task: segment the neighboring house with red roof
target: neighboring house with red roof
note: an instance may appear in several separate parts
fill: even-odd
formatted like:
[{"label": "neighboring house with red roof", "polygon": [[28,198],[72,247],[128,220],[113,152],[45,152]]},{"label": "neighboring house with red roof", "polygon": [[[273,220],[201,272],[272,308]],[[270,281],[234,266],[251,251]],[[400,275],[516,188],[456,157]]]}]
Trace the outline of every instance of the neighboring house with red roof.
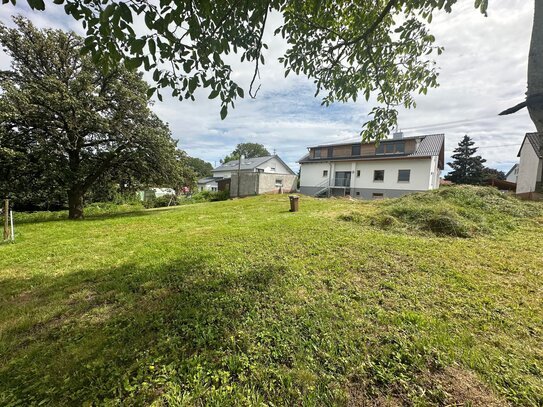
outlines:
[{"label": "neighboring house with red roof", "polygon": [[543,164],[543,133],[527,133],[525,136],[518,154],[520,158],[517,181],[516,194],[524,198],[533,199],[543,199],[543,184],[542,180]]},{"label": "neighboring house with red roof", "polygon": [[398,197],[409,193],[439,188],[440,174],[444,167],[444,134],[425,135],[414,137],[403,137],[403,133],[395,133],[392,139],[382,140],[377,146],[375,142],[365,143],[356,141],[319,145],[308,147],[309,153],[298,161],[301,165],[300,184],[300,192],[307,195],[320,196],[350,196],[362,199],[375,199],[387,197]]}]

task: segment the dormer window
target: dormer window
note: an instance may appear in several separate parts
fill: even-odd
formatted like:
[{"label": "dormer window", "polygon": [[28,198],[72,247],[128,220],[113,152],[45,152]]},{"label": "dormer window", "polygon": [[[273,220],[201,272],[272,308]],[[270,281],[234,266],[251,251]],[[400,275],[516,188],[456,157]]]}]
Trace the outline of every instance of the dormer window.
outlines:
[{"label": "dormer window", "polygon": [[376,148],[375,153],[377,155],[381,155],[386,154],[384,155],[393,154],[401,154],[405,153],[405,142],[403,141],[398,141],[396,142],[384,142],[380,143],[378,147]]},{"label": "dormer window", "polygon": [[321,158],[321,149],[319,148],[315,148],[314,151],[314,158]]}]

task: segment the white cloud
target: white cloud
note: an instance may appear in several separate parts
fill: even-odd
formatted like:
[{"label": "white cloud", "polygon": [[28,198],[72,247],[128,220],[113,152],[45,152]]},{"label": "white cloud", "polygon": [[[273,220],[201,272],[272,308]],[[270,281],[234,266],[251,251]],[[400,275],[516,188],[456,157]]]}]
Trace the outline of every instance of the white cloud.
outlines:
[{"label": "white cloud", "polygon": [[[407,135],[441,132],[446,133],[446,152],[448,157],[463,134],[470,134],[481,148],[479,153],[487,159],[487,165],[506,170],[517,160],[516,155],[524,134],[534,128],[525,110],[511,116],[497,117],[497,113],[521,101],[526,89],[527,58],[533,14],[533,1],[511,0],[507,2],[491,2],[487,18],[473,8],[473,0],[460,0],[451,14],[441,13],[435,16],[431,28],[439,44],[445,46],[445,53],[437,59],[440,70],[440,87],[429,92],[428,96],[417,96],[417,109],[400,111],[400,125]],[[329,108],[320,107],[320,100],[313,98],[313,84],[305,78],[291,76],[284,78],[283,70],[277,59],[287,47],[281,37],[273,37],[272,30],[281,23],[280,15],[272,15],[265,39],[270,47],[266,55],[266,64],[261,67],[261,89],[256,100],[248,98],[237,102],[225,121],[220,121],[218,101],[208,99],[205,93],[199,93],[196,103],[166,97],[163,102],[156,102],[153,108],[161,118],[169,123],[174,136],[188,153],[214,163],[234,148],[237,143],[246,141],[263,143],[269,150],[275,149],[290,164],[296,167],[295,161],[305,154],[307,145],[357,137],[370,106],[363,102],[335,105]],[[11,14],[21,13],[28,16],[40,27],[54,27],[82,31],[77,22],[65,16],[62,8],[50,5],[45,13],[30,12],[22,1],[15,7],[8,5],[0,6],[0,20],[7,23]],[[233,77],[247,90],[255,68],[252,64],[242,64],[232,59]],[[0,53],[0,68],[7,67],[7,59]]]}]

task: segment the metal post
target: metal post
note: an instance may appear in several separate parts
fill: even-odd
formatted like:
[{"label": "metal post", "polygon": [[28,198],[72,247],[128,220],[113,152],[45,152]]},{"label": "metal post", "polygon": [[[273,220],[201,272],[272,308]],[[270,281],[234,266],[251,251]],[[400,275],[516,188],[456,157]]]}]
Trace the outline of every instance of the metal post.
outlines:
[{"label": "metal post", "polygon": [[4,202],[4,227],[3,240],[8,240],[10,235],[9,232],[9,199],[5,199]]},{"label": "metal post", "polygon": [[10,215],[11,229],[11,241],[13,242],[15,241],[14,236],[14,232],[13,215],[13,211],[10,211]]}]

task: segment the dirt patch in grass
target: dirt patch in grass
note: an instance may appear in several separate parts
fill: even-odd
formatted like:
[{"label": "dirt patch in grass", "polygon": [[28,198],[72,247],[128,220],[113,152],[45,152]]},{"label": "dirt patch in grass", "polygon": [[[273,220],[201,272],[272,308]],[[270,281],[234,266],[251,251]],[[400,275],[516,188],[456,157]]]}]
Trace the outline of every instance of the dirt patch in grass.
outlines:
[{"label": "dirt patch in grass", "polygon": [[441,371],[432,374],[426,378],[430,385],[433,383],[435,387],[441,388],[445,394],[446,399],[445,404],[455,406],[472,406],[499,407],[508,406],[509,404],[497,396],[478,378],[476,374],[468,370],[457,367],[447,367]]},{"label": "dirt patch in grass", "polygon": [[[497,407],[510,406],[507,402],[500,398],[471,371],[455,366],[450,366],[438,371],[424,373],[420,375],[418,385],[423,392],[432,395],[433,405],[440,406],[446,406]],[[355,382],[348,385],[348,394],[347,407],[398,407],[412,404],[410,397],[405,397],[405,389],[394,385],[382,389],[363,382],[359,383]]]}]

